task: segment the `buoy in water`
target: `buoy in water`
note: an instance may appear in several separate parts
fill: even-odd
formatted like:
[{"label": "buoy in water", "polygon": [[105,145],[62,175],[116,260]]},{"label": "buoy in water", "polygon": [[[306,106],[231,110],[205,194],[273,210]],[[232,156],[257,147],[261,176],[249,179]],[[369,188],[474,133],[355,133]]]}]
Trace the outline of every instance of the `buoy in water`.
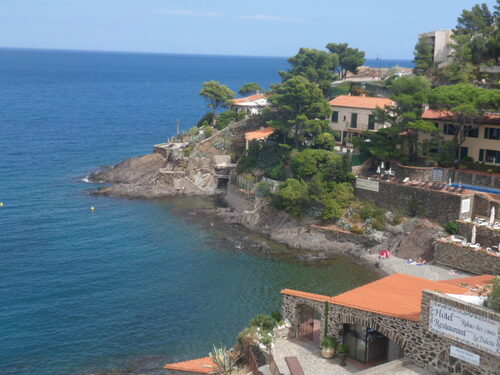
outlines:
[{"label": "buoy in water", "polygon": [[90,211],[93,212],[94,212],[95,209],[94,206],[91,206]]},{"label": "buoy in water", "polygon": [[4,203],[2,202],[0,202],[0,207],[3,207],[4,205]]}]

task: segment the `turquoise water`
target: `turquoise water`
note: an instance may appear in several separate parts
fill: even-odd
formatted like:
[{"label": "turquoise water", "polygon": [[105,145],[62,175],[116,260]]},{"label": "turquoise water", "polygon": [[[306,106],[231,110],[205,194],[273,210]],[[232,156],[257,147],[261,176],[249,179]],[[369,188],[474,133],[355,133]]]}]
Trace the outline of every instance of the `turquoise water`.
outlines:
[{"label": "turquoise water", "polygon": [[279,308],[279,289],[286,287],[333,294],[375,279],[374,273],[342,257],[321,266],[301,264],[290,259],[252,255],[234,246],[243,231],[212,226],[183,214],[182,204],[175,200],[153,201],[125,200],[86,195],[91,186],[80,180],[95,167],[150,152],[152,144],[163,142],[174,133],[176,118],[186,130],[205,112],[205,105],[197,93],[203,82],[212,79],[219,80],[236,90],[245,82],[256,81],[266,87],[280,80],[277,71],[286,67],[285,59],[12,50],[0,50],[0,200],[6,204],[0,210],[0,374],[37,375],[87,373],[93,369],[126,368],[131,362],[155,359],[157,364],[206,354],[214,343],[232,344],[237,333],[254,314]]}]

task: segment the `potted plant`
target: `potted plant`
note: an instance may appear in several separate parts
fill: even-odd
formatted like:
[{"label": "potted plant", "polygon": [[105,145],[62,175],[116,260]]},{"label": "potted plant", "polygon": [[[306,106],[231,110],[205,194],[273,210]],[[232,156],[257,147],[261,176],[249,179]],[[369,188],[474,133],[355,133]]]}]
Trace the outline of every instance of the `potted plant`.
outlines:
[{"label": "potted plant", "polygon": [[340,344],[338,347],[338,351],[340,355],[341,363],[339,363],[343,366],[347,365],[346,364],[346,360],[348,349],[346,345],[344,344]]},{"label": "potted plant", "polygon": [[335,337],[329,336],[325,336],[321,341],[322,354],[323,358],[329,359],[333,357],[335,353],[335,350],[337,346],[337,341]]}]

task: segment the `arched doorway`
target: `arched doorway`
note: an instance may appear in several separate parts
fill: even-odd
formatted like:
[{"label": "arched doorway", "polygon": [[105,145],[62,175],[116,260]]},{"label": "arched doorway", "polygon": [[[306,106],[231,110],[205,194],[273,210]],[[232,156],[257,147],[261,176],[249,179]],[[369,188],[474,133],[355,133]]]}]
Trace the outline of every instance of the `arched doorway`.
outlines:
[{"label": "arched doorway", "polygon": [[321,336],[321,317],[319,313],[313,307],[306,305],[299,305],[299,330],[298,335],[301,339],[319,344]]}]

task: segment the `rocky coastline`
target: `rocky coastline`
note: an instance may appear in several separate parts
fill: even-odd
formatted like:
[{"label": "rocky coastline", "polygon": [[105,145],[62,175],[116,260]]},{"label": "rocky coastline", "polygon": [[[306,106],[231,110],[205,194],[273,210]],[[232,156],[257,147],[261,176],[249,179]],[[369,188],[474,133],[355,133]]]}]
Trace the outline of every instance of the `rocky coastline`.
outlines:
[{"label": "rocky coastline", "polygon": [[[211,161],[209,157],[186,157],[181,150],[175,150],[165,155],[154,153],[126,160],[111,167],[103,167],[88,176],[89,182],[103,184],[90,194],[132,199],[154,199],[170,197],[220,196],[225,203],[215,208],[195,210],[197,215],[214,215],[227,225],[240,225],[269,240],[299,251],[294,253],[299,261],[313,262],[325,260],[342,254],[350,256],[361,263],[373,266],[383,274],[389,274],[400,272],[436,280],[466,275],[460,272],[450,275],[448,268],[431,264],[420,267],[407,264],[407,259],[420,257],[432,258],[434,237],[442,230],[440,226],[423,219],[413,218],[398,226],[389,226],[382,236],[378,238],[340,233],[323,228],[313,219],[299,220],[282,211],[276,210],[266,200],[253,197],[245,197],[244,193],[230,184],[226,189],[218,189],[214,173],[210,171]],[[377,253],[383,249],[389,249],[394,256],[389,259],[380,260]],[[259,245],[252,250],[266,253],[268,245]],[[196,181],[204,183],[201,187]]]}]

